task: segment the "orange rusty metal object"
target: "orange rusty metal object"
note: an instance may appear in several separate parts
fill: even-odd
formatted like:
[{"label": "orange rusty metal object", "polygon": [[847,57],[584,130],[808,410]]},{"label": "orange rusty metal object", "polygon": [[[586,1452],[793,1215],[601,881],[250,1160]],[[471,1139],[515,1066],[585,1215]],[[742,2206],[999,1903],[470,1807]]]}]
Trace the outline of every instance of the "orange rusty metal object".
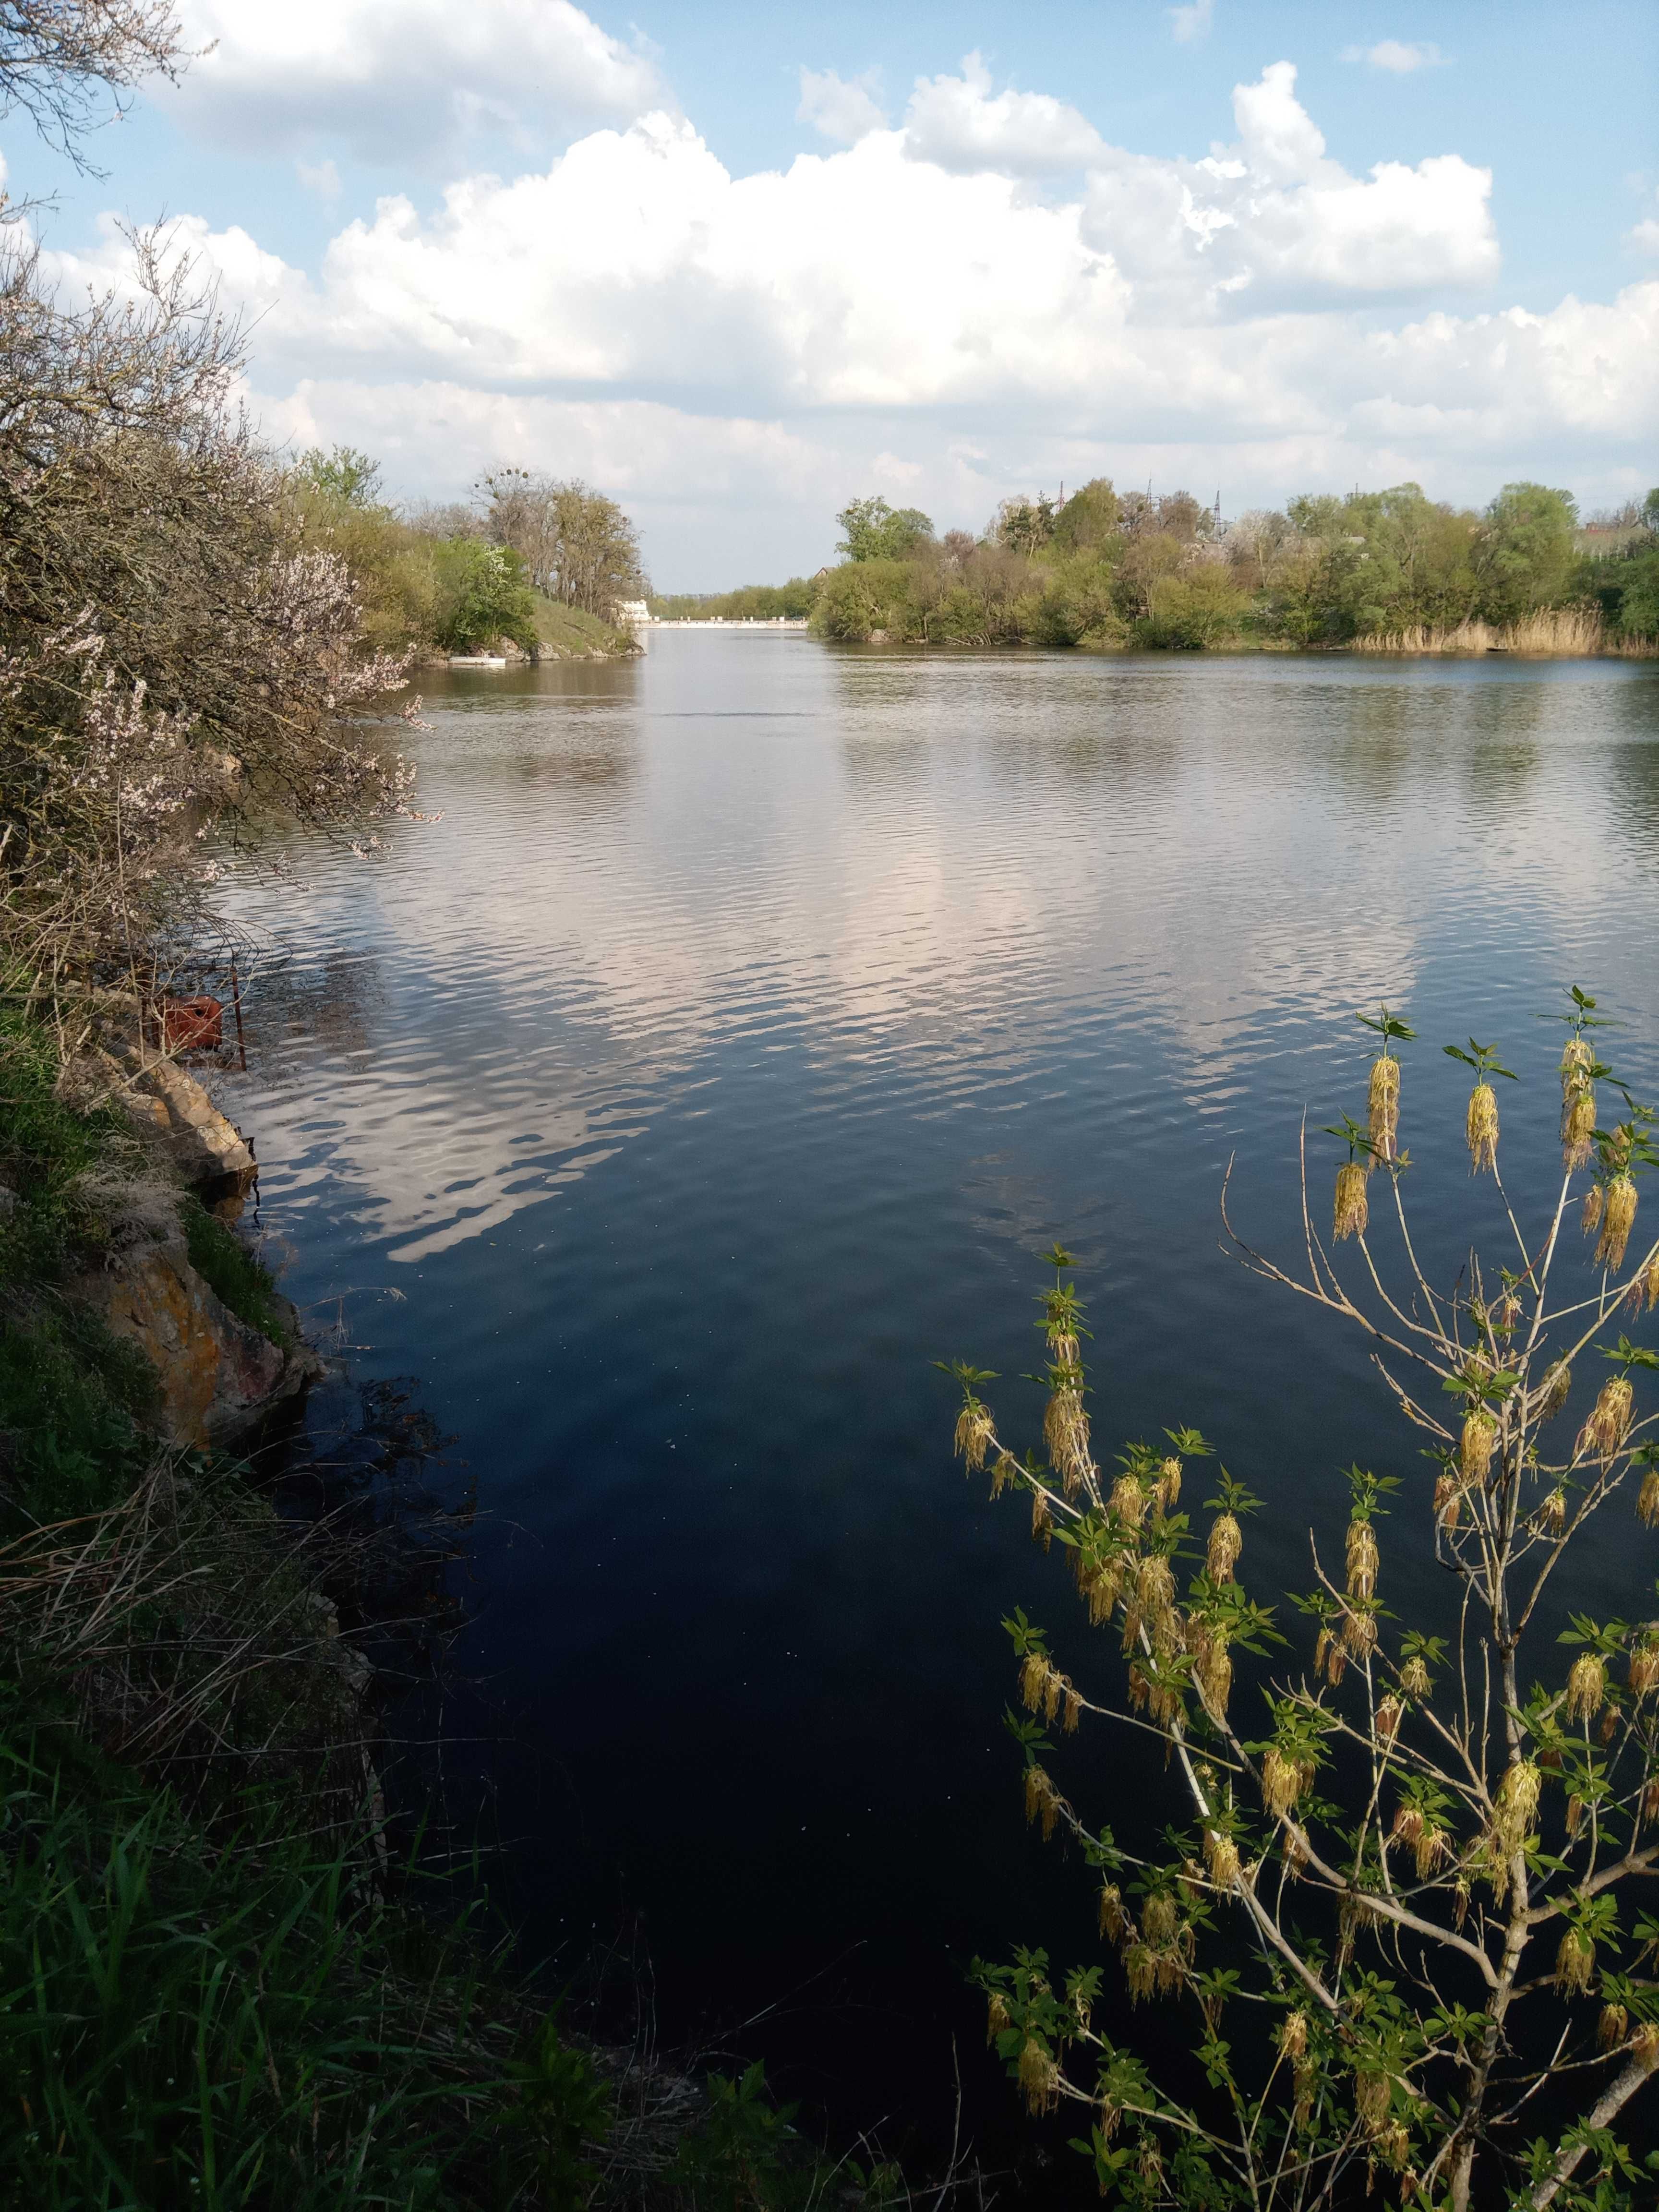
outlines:
[{"label": "orange rusty metal object", "polygon": [[160,1004],[162,1045],[168,1052],[218,1048],[222,1042],[222,1008],[219,1000],[204,995],[186,999],[165,998]]}]

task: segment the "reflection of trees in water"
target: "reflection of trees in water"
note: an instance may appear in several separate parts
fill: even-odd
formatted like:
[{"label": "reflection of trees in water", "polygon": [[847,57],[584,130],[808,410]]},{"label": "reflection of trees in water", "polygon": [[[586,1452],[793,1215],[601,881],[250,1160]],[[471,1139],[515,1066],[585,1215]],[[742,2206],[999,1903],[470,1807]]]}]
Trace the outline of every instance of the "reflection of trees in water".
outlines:
[{"label": "reflection of trees in water", "polygon": [[[875,671],[866,660],[836,664],[848,725],[841,744],[854,788],[919,788],[952,744],[998,780],[1022,788],[1100,784],[1118,792],[1157,791],[1211,762],[1249,772],[1257,757],[1264,781],[1296,754],[1349,795],[1370,805],[1395,801],[1437,769],[1459,779],[1471,804],[1508,806],[1527,792],[1550,756],[1549,739],[1570,732],[1579,708],[1569,685],[1521,672],[1404,672],[1399,680],[1313,680],[1298,669],[1250,670],[1231,682],[1221,670],[1113,668],[1106,682],[1091,663],[1055,667],[980,657],[962,663],[910,656]],[[1659,722],[1659,683],[1622,682],[1598,690],[1594,714],[1617,735],[1648,736]]]},{"label": "reflection of trees in water", "polygon": [[[633,777],[639,763],[639,729],[634,709],[635,672],[567,664],[559,669],[528,673],[514,690],[495,699],[436,700],[429,703],[443,710],[437,728],[445,776],[484,793],[504,784],[514,796],[545,790],[575,792],[622,785]],[[609,678],[609,688],[596,692],[561,687],[560,678],[574,679],[588,673]],[[526,690],[532,674],[550,678],[534,690]]]},{"label": "reflection of trees in water", "polygon": [[1505,802],[1521,794],[1540,763],[1535,741],[1547,722],[1548,702],[1543,685],[1449,678],[1431,682],[1403,677],[1397,683],[1377,678],[1343,684],[1322,684],[1299,700],[1297,717],[1306,734],[1317,742],[1320,763],[1349,795],[1371,805],[1392,801],[1443,766],[1461,777],[1471,800]]},{"label": "reflection of trees in water", "polygon": [[638,768],[638,738],[633,729],[576,730],[561,729],[552,744],[514,756],[510,764],[515,776],[527,789],[570,790],[579,794],[584,789],[622,785],[632,780]]},{"label": "reflection of trees in water", "polygon": [[[1607,751],[1611,816],[1636,862],[1650,869],[1659,859],[1659,680],[1639,687],[1644,696],[1631,701],[1635,713],[1615,718],[1612,743]],[[1626,690],[1636,695],[1639,686],[1632,683]]]},{"label": "reflection of trees in water", "polygon": [[1475,682],[1462,686],[1461,710],[1451,733],[1462,740],[1460,763],[1467,801],[1483,809],[1504,809],[1522,798],[1541,764],[1539,740],[1560,709],[1553,684],[1535,680]]},{"label": "reflection of trees in water", "polygon": [[1342,714],[1326,757],[1334,777],[1349,795],[1370,805],[1380,805],[1395,799],[1412,776],[1414,753],[1431,722],[1423,703],[1407,685],[1378,684],[1356,688],[1344,697]]},{"label": "reflection of trees in water", "polygon": [[522,714],[532,702],[545,701],[578,708],[586,701],[609,707],[637,704],[641,661],[633,657],[617,660],[545,661],[537,667],[516,667],[507,671],[471,673],[444,669],[417,671],[415,686],[428,705],[451,713],[493,717],[507,714]]},{"label": "reflection of trees in water", "polygon": [[1486,809],[1504,808],[1522,798],[1540,768],[1541,757],[1539,746],[1532,742],[1513,740],[1507,742],[1480,742],[1470,747],[1463,757],[1463,773],[1468,799]]},{"label": "reflection of trees in water", "polygon": [[1557,686],[1545,679],[1521,678],[1471,682],[1449,688],[1460,701],[1458,726],[1462,732],[1480,741],[1510,741],[1530,738],[1560,717],[1562,702]]},{"label": "reflection of trees in water", "polygon": [[289,955],[276,954],[259,964],[245,985],[243,1004],[250,1060],[264,1055],[281,1057],[288,1040],[299,1036],[315,1038],[337,1054],[363,1050],[370,1045],[386,1001],[386,982],[378,955],[338,946],[329,949],[318,961],[302,963]]},{"label": "reflection of trees in water", "polygon": [[994,775],[1001,782],[1022,784],[1050,781],[1067,786],[1107,784],[1125,792],[1164,786],[1178,773],[1184,742],[1179,732],[1166,720],[1136,727],[1128,718],[1115,714],[1096,727],[1081,727],[1070,718],[1047,731],[998,732],[985,743],[985,757]]},{"label": "reflection of trees in water", "polygon": [[842,751],[849,785],[856,793],[884,793],[921,788],[927,781],[935,747],[932,737],[848,736],[842,738]]}]

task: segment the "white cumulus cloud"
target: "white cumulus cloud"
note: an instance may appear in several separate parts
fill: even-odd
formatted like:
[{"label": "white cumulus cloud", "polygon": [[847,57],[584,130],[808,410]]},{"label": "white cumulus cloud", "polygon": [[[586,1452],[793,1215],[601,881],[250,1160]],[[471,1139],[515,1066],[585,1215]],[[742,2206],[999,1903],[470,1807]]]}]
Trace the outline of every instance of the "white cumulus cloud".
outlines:
[{"label": "white cumulus cloud", "polygon": [[803,67],[799,72],[800,100],[795,119],[811,124],[819,135],[837,144],[852,144],[872,130],[885,128],[888,118],[878,100],[879,76],[876,70],[866,71],[855,79],[843,80],[833,70],[817,72]]},{"label": "white cumulus cloud", "polygon": [[1343,51],[1344,61],[1362,62],[1372,69],[1397,75],[1410,74],[1425,68],[1443,65],[1445,58],[1434,42],[1407,42],[1388,38],[1368,47],[1351,46]]},{"label": "white cumulus cloud", "polygon": [[1286,60],[1267,64],[1257,83],[1236,87],[1233,96],[1234,116],[1244,155],[1252,173],[1281,183],[1314,179],[1326,171],[1324,137],[1295,95],[1296,66]]},{"label": "white cumulus cloud", "polygon": [[1047,94],[991,90],[992,78],[976,51],[963,58],[961,76],[918,79],[904,120],[906,148],[914,158],[953,171],[995,170],[1012,175],[1044,176],[1092,166],[1107,150],[1097,131],[1076,108]]},{"label": "white cumulus cloud", "polygon": [[652,57],[607,33],[570,0],[181,0],[187,44],[213,48],[191,64],[176,94],[158,94],[206,136],[273,151],[319,144],[362,159],[419,167],[451,159],[481,131],[522,148],[540,146],[601,121],[629,119],[668,99]]},{"label": "white cumulus cloud", "polygon": [[1323,136],[1295,95],[1295,66],[1278,61],[1233,94],[1237,143],[1216,155],[1190,162],[1111,153],[1088,180],[1085,238],[1109,252],[1146,307],[1158,301],[1163,313],[1255,312],[1263,305],[1486,286],[1498,274],[1499,249],[1490,212],[1491,173],[1449,153],[1415,164],[1379,163],[1362,180],[1328,156]]},{"label": "white cumulus cloud", "polygon": [[[1223,492],[1228,507],[1277,503],[1295,488],[1419,479],[1438,496],[1483,497],[1510,475],[1572,482],[1589,497],[1632,470],[1659,435],[1659,280],[1536,315],[1490,303],[1498,263],[1487,173],[1450,151],[1353,175],[1331,156],[1285,62],[1235,88],[1232,143],[1189,161],[1109,146],[1073,106],[1041,94],[997,91],[977,59],[956,76],[921,80],[901,127],[869,126],[848,147],[799,155],[786,169],[732,174],[683,117],[662,110],[588,134],[526,174],[459,176],[432,206],[398,192],[339,229],[312,267],[289,265],[247,230],[189,216],[173,232],[254,325],[253,404],[273,435],[374,450],[398,492],[452,497],[488,465],[514,459],[603,482],[638,512],[658,580],[672,587],[766,575],[829,557],[836,506],[878,487],[951,523],[981,524],[1004,493],[1104,474]],[[128,248],[112,220],[88,252],[52,257],[69,284],[131,281]]]}]

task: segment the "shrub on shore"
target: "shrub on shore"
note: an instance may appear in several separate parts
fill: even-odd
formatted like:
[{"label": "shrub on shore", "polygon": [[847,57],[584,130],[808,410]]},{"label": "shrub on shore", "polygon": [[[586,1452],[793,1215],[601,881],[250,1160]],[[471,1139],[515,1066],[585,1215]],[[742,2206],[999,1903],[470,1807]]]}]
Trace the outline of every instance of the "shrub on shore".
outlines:
[{"label": "shrub on shore", "polygon": [[216,822],[230,842],[257,848],[276,822],[350,824],[403,807],[410,778],[400,757],[364,732],[362,717],[405,685],[408,655],[380,651],[363,633],[350,567],[336,553],[298,544],[288,524],[282,472],[254,441],[232,401],[242,357],[239,338],[191,289],[191,270],[140,240],[137,297],[108,294],[73,309],[61,307],[30,252],[9,248],[0,269],[0,533],[6,545],[6,590],[0,602],[0,977],[30,1004],[58,1009],[66,1035],[88,991],[124,978],[131,989],[164,935],[210,931],[216,866],[201,860],[201,842]]},{"label": "shrub on shore", "polygon": [[1510,484],[1480,514],[1431,501],[1414,483],[1377,493],[1295,498],[1282,513],[1248,512],[1224,527],[1187,493],[1121,495],[1099,478],[1061,502],[1043,498],[1006,501],[983,534],[922,532],[907,510],[902,545],[861,525],[872,501],[855,502],[842,518],[849,557],[811,583],[811,623],[818,635],[844,641],[1125,646],[1173,650],[1263,647],[1410,652],[1638,653],[1659,647],[1659,500],[1619,532],[1577,532],[1576,507],[1568,494],[1534,483]]}]

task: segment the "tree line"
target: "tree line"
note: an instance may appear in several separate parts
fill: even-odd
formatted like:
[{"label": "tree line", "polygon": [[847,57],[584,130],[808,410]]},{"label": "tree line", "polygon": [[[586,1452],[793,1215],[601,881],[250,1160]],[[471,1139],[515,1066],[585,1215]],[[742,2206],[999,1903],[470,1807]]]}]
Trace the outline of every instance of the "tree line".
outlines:
[{"label": "tree line", "polygon": [[481,477],[470,501],[396,508],[382,497],[379,464],[350,446],[303,453],[288,475],[287,501],[297,536],[343,558],[356,580],[366,638],[447,653],[472,653],[506,640],[532,653],[551,631],[570,631],[558,613],[577,617],[576,637],[590,644],[611,640],[620,604],[647,594],[635,526],[617,502],[580,482],[512,465]]},{"label": "tree line", "polygon": [[841,562],[811,578],[698,599],[653,602],[653,613],[810,616],[816,634],[838,641],[1184,649],[1249,647],[1290,648],[1644,650],[1659,638],[1659,493],[1583,527],[1570,493],[1529,482],[1508,484],[1480,512],[1431,501],[1415,483],[1371,492],[1296,496],[1282,510],[1248,512],[1226,523],[1186,490],[1121,492],[1100,477],[1066,498],[1019,496],[1004,501],[984,532],[937,531],[927,514],[872,496],[853,500],[839,516]]}]

